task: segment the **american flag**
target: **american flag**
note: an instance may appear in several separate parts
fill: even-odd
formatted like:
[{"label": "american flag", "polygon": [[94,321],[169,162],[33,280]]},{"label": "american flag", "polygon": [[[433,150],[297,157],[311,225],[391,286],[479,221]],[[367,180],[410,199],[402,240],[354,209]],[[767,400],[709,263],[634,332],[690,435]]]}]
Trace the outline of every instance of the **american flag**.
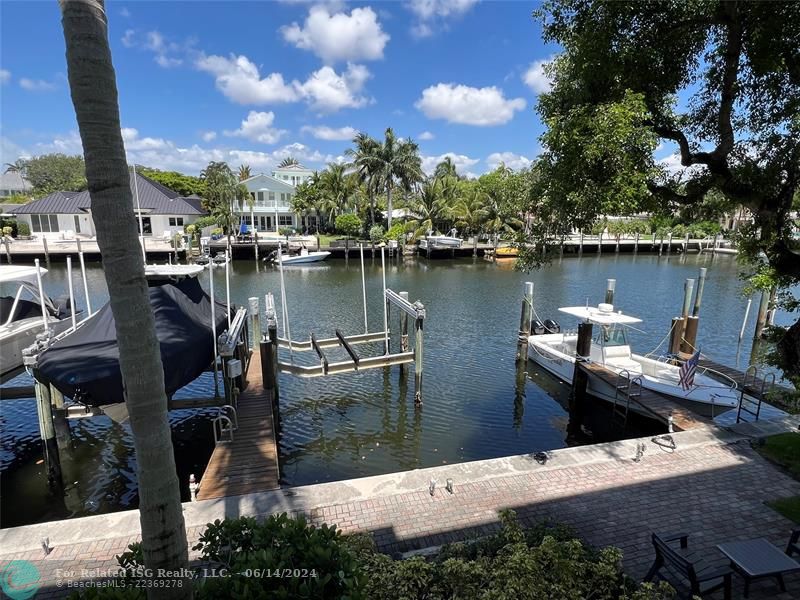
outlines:
[{"label": "american flag", "polygon": [[689,391],[692,387],[694,383],[694,378],[700,358],[700,350],[698,349],[695,354],[691,356],[688,360],[681,365],[680,370],[680,376],[679,383],[684,391]]}]

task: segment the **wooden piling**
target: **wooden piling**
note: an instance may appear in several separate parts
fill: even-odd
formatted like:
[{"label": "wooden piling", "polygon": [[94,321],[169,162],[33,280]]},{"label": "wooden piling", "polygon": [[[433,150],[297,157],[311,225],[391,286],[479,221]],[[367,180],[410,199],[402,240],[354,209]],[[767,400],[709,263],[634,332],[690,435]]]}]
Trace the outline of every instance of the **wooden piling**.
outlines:
[{"label": "wooden piling", "polygon": [[602,254],[602,246],[603,236],[603,232],[601,231],[599,235],[598,242],[598,254]]},{"label": "wooden piling", "polygon": [[677,355],[680,351],[681,339],[685,322],[683,318],[679,317],[673,317],[671,325],[669,343],[669,354]]},{"label": "wooden piling", "polygon": [[7,260],[8,264],[12,264],[12,259],[10,251],[9,241],[7,237],[4,236],[3,241],[4,246]]},{"label": "wooden piling", "polygon": [[43,235],[42,237],[43,245],[46,260],[49,264],[50,259],[48,245],[47,241],[47,237]]},{"label": "wooden piling", "polygon": [[576,358],[571,392],[569,400],[570,424],[572,429],[571,434],[579,433],[586,409],[587,399],[588,374],[579,365],[590,357],[593,324],[588,322],[578,324],[578,335],[576,347]]},{"label": "wooden piling", "polygon": [[39,374],[35,370],[34,375],[34,388],[36,400],[40,434],[43,444],[45,464],[48,472],[48,483],[52,485],[63,487],[61,472],[60,461],[51,401],[50,386],[39,378]]},{"label": "wooden piling", "polygon": [[82,248],[81,239],[78,237],[76,237],[76,242],[77,250],[78,254],[82,253]]},{"label": "wooden piling", "polygon": [[581,230],[580,236],[579,249],[579,256],[582,256],[583,252],[584,240],[584,234]]},{"label": "wooden piling", "polygon": [[683,336],[684,341],[681,348],[682,352],[691,353],[695,351],[697,336],[699,325],[699,315],[707,272],[707,268],[701,268],[697,283],[697,287],[695,295],[694,305],[691,316],[686,315],[685,331]]},{"label": "wooden piling", "polygon": [[668,235],[667,250],[667,254],[669,255],[671,251],[673,235],[671,231]]},{"label": "wooden piling", "polygon": [[634,254],[638,253],[638,248],[640,236],[640,232],[636,232],[635,235]]},{"label": "wooden piling", "polygon": [[689,245],[690,235],[688,232],[685,236],[684,247],[684,254],[688,254]]},{"label": "wooden piling", "polygon": [[616,279],[607,279],[607,284],[605,296],[605,303],[612,305],[614,304],[614,297],[615,293]]},{"label": "wooden piling", "polygon": [[268,361],[271,376],[269,380],[265,379],[265,381],[271,381],[273,404],[275,408],[276,423],[278,419],[279,393],[279,350],[277,330],[277,322],[274,317],[270,319],[269,315],[267,316],[268,326],[268,338],[271,343],[271,354]]},{"label": "wooden piling", "polygon": [[770,291],[769,302],[767,314],[766,325],[774,325],[776,311],[777,307],[776,307],[775,303],[777,292],[777,288],[772,288]]},{"label": "wooden piling", "polygon": [[762,291],[762,292],[757,315],[756,325],[754,333],[754,340],[759,340],[761,337],[767,321],[768,310],[769,306],[770,292],[766,290]]},{"label": "wooden piling", "polygon": [[533,282],[525,282],[525,290],[522,302],[520,322],[518,334],[518,339],[516,361],[527,361],[528,347],[528,339],[531,334],[531,327],[534,285]]}]

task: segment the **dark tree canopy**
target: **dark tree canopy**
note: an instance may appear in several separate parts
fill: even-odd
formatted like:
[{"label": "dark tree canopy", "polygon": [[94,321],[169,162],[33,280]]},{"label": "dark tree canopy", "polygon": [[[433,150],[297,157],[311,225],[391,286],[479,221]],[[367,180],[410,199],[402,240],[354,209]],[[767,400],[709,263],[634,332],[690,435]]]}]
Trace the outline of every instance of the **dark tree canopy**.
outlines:
[{"label": "dark tree canopy", "polygon": [[84,159],[81,155],[69,156],[64,154],[56,153],[37,156],[23,161],[19,169],[31,184],[35,196],[41,197],[57,191],[84,191],[87,187]]},{"label": "dark tree canopy", "polygon": [[[800,282],[800,244],[792,231],[800,225],[791,208],[797,201],[800,177],[800,2],[745,2],[710,0],[611,1],[607,0],[547,0],[533,15],[542,22],[545,41],[560,45],[563,50],[547,68],[552,81],[552,91],[540,96],[538,110],[548,128],[541,138],[545,150],[537,167],[539,186],[529,209],[543,222],[533,233],[539,239],[576,227],[585,228],[604,214],[629,214],[640,210],[657,211],[697,210],[712,198],[718,211],[742,206],[750,210],[754,223],[740,231],[739,246],[743,257],[764,282],[786,288]],[[683,169],[673,174],[652,156],[658,143],[675,143]],[[800,323],[789,335],[800,348]]]}]

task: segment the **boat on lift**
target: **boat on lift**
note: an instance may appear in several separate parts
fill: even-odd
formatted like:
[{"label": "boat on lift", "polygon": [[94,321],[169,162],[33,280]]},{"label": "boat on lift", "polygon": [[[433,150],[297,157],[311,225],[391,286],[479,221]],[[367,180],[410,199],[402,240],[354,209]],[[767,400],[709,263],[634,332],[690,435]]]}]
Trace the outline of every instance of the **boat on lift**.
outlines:
[{"label": "boat on lift", "polygon": [[203,266],[198,264],[191,265],[171,264],[166,264],[162,265],[145,265],[145,276],[150,281],[177,280],[189,277],[195,277],[205,270]]},{"label": "boat on lift", "polygon": [[49,331],[51,335],[60,333],[71,326],[69,298],[52,299],[38,289],[37,273],[42,276],[47,273],[47,269],[38,267],[3,265],[0,269],[0,284],[10,292],[12,288],[16,288],[12,296],[0,296],[0,379],[12,375],[23,366],[22,350],[34,343],[36,336]]},{"label": "boat on lift", "polygon": [[331,253],[328,251],[315,251],[311,252],[306,248],[302,248],[299,254],[295,255],[283,255],[279,258],[276,251],[276,255],[272,260],[274,264],[282,264],[285,266],[290,265],[314,263],[323,261],[329,257]]},{"label": "boat on lift", "polygon": [[[686,405],[701,414],[713,416],[738,405],[739,395],[736,382],[715,371],[712,378],[709,369],[698,366],[691,385],[685,390],[681,384],[680,366],[668,362],[666,358],[659,359],[633,353],[627,338],[627,331],[631,325],[642,322],[637,318],[615,310],[611,304],[601,304],[596,307],[586,306],[561,307],[559,311],[596,326],[591,343],[589,361],[601,365],[618,376],[622,385],[628,385],[627,380],[636,381],[630,386],[632,391],[641,381],[641,387]],[[543,322],[535,320],[532,327],[532,334],[528,339],[528,357],[545,369],[568,383],[572,382],[576,359],[577,332],[562,332],[559,323],[549,319]],[[589,378],[588,391],[591,395],[613,402],[618,394],[615,387],[598,378]]]}]

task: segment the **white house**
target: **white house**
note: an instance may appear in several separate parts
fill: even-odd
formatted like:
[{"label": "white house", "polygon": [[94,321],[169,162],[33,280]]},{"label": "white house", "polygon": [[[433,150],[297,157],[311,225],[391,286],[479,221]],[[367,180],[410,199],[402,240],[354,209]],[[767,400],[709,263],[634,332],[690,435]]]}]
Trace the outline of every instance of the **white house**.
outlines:
[{"label": "white house", "polygon": [[[253,204],[252,212],[249,204],[243,203],[236,208],[242,223],[250,226],[254,225],[256,230],[263,232],[276,232],[285,226],[300,231],[316,226],[316,219],[313,215],[299,217],[292,211],[291,202],[297,186],[311,178],[314,172],[298,164],[274,170],[272,175],[258,174],[241,182],[249,191]],[[254,222],[251,222],[251,211]]]},{"label": "white house", "polygon": [[[145,236],[167,237],[184,231],[184,226],[191,223],[199,217],[207,214],[197,197],[183,197],[178,193],[138,173],[135,182],[131,177],[131,189],[134,195],[134,210]],[[51,237],[62,237],[75,234],[90,237],[95,236],[95,229],[91,214],[91,199],[88,191],[82,192],[55,192],[41,199],[14,207],[10,211],[20,221],[28,224],[33,235]]]},{"label": "white house", "polygon": [[0,197],[8,197],[20,194],[28,194],[32,191],[32,186],[18,171],[7,171],[7,172],[0,174]]}]

